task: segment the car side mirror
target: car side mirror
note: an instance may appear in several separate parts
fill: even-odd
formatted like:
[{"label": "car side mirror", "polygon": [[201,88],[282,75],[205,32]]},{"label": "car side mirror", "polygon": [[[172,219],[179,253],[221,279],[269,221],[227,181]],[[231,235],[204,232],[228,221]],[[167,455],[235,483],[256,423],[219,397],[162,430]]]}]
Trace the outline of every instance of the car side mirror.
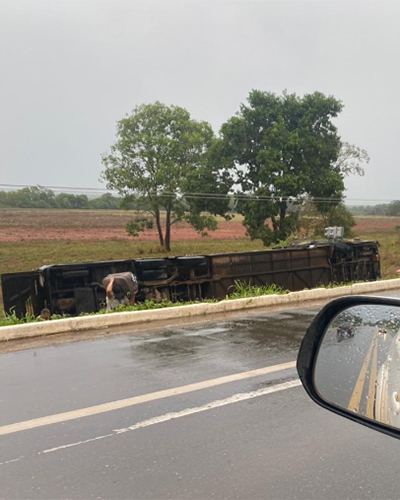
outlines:
[{"label": "car side mirror", "polygon": [[335,300],[324,307],[311,324],[304,338],[298,355],[297,368],[301,382],[311,398],[321,406],[340,415],[379,431],[400,438],[400,300],[388,298],[361,296],[351,296]]}]

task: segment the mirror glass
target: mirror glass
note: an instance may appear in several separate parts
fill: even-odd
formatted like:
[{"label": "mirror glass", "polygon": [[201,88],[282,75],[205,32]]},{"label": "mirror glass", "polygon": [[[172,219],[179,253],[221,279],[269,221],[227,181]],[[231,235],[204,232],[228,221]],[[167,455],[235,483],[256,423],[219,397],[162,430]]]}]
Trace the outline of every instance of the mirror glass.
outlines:
[{"label": "mirror glass", "polygon": [[327,327],[318,352],[314,370],[314,385],[322,399],[348,411],[400,429],[400,306],[375,305],[362,305],[346,309],[336,316]]}]

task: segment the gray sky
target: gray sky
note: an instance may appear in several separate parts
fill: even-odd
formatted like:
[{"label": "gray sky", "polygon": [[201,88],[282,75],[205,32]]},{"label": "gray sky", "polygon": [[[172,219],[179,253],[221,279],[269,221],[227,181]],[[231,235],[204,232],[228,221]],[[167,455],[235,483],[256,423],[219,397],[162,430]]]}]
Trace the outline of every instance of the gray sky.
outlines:
[{"label": "gray sky", "polygon": [[115,123],[138,104],[157,100],[186,107],[194,118],[209,121],[217,132],[222,123],[236,112],[252,88],[280,93],[284,89],[302,95],[316,90],[333,95],[344,102],[345,108],[337,122],[342,139],[367,149],[372,158],[364,178],[352,177],[346,181],[348,199],[399,199],[397,143],[400,131],[399,110],[400,1],[285,0],[180,0],[0,0],[0,89],[1,183],[94,187],[100,186],[98,179],[102,169],[100,155],[108,150],[115,137]]}]

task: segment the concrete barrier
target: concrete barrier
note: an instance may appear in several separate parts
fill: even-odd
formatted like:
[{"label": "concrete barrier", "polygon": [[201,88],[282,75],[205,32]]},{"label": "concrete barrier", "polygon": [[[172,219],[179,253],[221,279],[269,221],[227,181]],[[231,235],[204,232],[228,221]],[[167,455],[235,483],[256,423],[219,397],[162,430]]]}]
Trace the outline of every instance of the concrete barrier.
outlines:
[{"label": "concrete barrier", "polygon": [[71,333],[94,329],[100,329],[162,321],[238,311],[282,305],[297,305],[303,302],[319,300],[329,300],[341,296],[384,291],[400,288],[400,279],[394,279],[374,282],[362,283],[341,287],[327,289],[323,288],[294,292],[284,295],[270,295],[232,300],[226,300],[215,303],[204,303],[144,311],[126,312],[79,317],[51,321],[0,327],[0,341],[4,341],[65,333]]}]

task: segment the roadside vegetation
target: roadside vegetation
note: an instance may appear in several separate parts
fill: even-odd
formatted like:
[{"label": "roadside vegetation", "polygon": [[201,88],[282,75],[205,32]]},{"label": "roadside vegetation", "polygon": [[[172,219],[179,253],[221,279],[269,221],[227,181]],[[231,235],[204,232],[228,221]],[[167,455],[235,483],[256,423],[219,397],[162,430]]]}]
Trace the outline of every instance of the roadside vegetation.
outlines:
[{"label": "roadside vegetation", "polygon": [[[111,311],[103,309],[95,313],[84,313],[79,316],[89,316],[107,314],[111,314],[119,312],[125,312],[142,311],[159,309],[204,303],[214,303],[218,300],[206,299],[202,301],[182,302],[172,302],[164,299],[160,301],[148,300],[131,305],[122,305]],[[243,298],[251,298],[266,295],[287,294],[289,291],[275,285],[261,286],[247,285],[237,280],[231,294],[227,295],[224,300],[231,300]],[[7,314],[0,312],[0,327],[37,322],[43,322],[43,319],[27,314],[22,318],[18,318],[15,313]],[[52,315],[50,320],[65,319],[71,317],[68,315]]]},{"label": "roadside vegetation", "polygon": [[[94,313],[82,313],[80,317],[110,314],[121,312],[145,311],[205,303],[216,303],[220,301],[212,299],[206,299],[202,301],[182,302],[172,302],[164,299],[160,301],[148,300],[131,305],[122,305],[111,311],[104,309]],[[235,283],[230,294],[226,296],[224,300],[231,300],[248,298],[252,298],[269,295],[284,295],[290,293],[290,290],[278,286],[274,284],[260,286],[248,284],[239,281],[235,281]],[[27,314],[22,318],[18,318],[14,312],[10,314],[6,314],[0,310],[0,327],[38,322],[46,321],[41,318]],[[351,282],[347,283],[332,283],[323,287],[327,289],[348,286],[358,282]],[[72,317],[68,315],[56,315],[51,315],[51,320],[66,319]]]},{"label": "roadside vegetation", "polygon": [[232,299],[251,298],[266,295],[280,295],[290,293],[290,290],[284,289],[274,284],[258,286],[254,285],[247,285],[239,281],[235,281],[234,290],[226,299]]},{"label": "roadside vegetation", "polygon": [[399,278],[399,276],[396,272],[400,267],[400,230],[395,227],[376,228],[372,227],[356,233],[358,238],[368,240],[377,240],[380,245],[379,250],[381,265],[381,278],[384,279]]},{"label": "roadside vegetation", "polygon": [[[162,300],[158,302],[151,300],[147,300],[144,302],[139,302],[134,305],[128,305],[124,306],[122,305],[111,311],[107,311],[106,309],[101,309],[100,311],[92,313],[82,313],[80,317],[97,315],[110,314],[121,312],[128,312],[150,310],[196,304],[199,301],[180,303],[178,302],[174,303],[167,300]],[[27,314],[22,318],[18,318],[14,312],[11,314],[0,313],[0,326],[10,326],[20,324],[24,324],[36,322],[44,322],[44,319]],[[55,314],[51,316],[50,320],[66,319],[72,317],[68,315],[59,315]],[[216,300],[204,300],[208,303],[217,302]]]}]

